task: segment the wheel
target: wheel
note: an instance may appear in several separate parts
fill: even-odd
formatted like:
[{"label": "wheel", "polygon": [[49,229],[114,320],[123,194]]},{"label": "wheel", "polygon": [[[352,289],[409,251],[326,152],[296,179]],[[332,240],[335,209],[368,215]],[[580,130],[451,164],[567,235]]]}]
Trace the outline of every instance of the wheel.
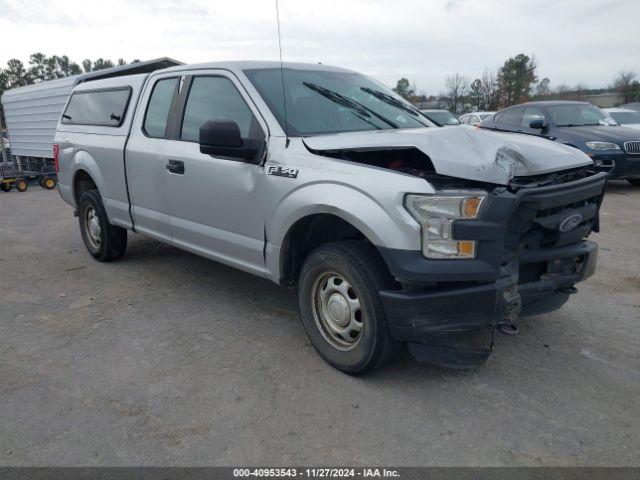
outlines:
[{"label": "wheel", "polygon": [[360,241],[350,240],[323,245],[311,253],[305,260],[300,273],[298,285],[298,302],[303,325],[312,344],[321,357],[333,367],[350,374],[361,374],[383,365],[397,353],[401,344],[391,339],[378,290],[393,288],[394,283],[375,247]]},{"label": "wheel", "polygon": [[55,179],[50,177],[45,177],[42,181],[42,187],[48,190],[51,190],[55,188],[57,183]]},{"label": "wheel", "polygon": [[633,179],[627,179],[628,183],[629,183],[634,186],[640,186],[640,178],[635,178]]},{"label": "wheel", "polygon": [[103,262],[113,261],[123,256],[125,252],[127,243],[127,230],[110,224],[99,194],[96,190],[90,190],[81,195],[79,202],[78,210],[79,223],[82,236],[85,245],[90,254],[97,260]]},{"label": "wheel", "polygon": [[28,183],[26,180],[22,179],[18,179],[15,183],[16,190],[19,192],[24,192],[26,191],[28,187]]},{"label": "wheel", "polygon": [[8,192],[11,190],[12,186],[10,183],[6,183],[2,182],[1,184],[0,182],[0,190],[4,192]]}]

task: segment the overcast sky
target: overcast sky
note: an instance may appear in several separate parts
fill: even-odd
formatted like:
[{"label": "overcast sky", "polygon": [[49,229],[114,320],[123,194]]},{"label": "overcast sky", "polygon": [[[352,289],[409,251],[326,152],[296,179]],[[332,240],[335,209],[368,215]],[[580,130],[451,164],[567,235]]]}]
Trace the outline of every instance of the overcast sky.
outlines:
[{"label": "overcast sky", "polygon": [[[582,83],[589,87],[607,86],[619,70],[633,70],[640,74],[640,0],[341,0],[279,0],[284,60],[332,64],[371,74],[391,87],[402,75],[416,83],[420,91],[433,95],[444,90],[444,80],[448,73],[460,72],[473,79],[486,67],[497,68],[508,57],[521,52],[536,55],[539,77],[549,76],[553,85]],[[79,64],[84,58],[145,59],[167,56],[189,63],[219,60],[265,59],[276,60],[278,56],[275,0],[55,0],[0,0],[0,63],[4,66],[9,58],[18,58],[26,62],[30,53],[40,51],[48,55],[67,55]]]}]

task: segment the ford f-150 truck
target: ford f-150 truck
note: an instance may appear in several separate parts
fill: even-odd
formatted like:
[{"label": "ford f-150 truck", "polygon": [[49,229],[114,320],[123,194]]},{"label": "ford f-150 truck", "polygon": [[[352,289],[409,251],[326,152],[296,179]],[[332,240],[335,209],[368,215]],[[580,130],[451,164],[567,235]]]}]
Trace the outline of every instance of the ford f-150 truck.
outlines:
[{"label": "ford f-150 truck", "polygon": [[320,65],[261,62],[234,62],[175,67],[146,74],[100,80],[76,86],[59,121],[54,148],[61,197],[75,208],[84,244],[98,261],[112,261],[124,256],[128,229],[298,290],[299,314],[310,341],[323,359],[342,371],[356,375],[386,363],[404,343],[417,360],[465,369],[483,363],[492,351],[494,331],[512,331],[518,316],[546,313],[561,307],[576,290],[575,285],[594,273],[598,246],[585,238],[598,229],[598,215],[607,175],[594,172],[591,159],[579,150],[527,135],[466,128],[441,129],[379,82],[353,71]]}]

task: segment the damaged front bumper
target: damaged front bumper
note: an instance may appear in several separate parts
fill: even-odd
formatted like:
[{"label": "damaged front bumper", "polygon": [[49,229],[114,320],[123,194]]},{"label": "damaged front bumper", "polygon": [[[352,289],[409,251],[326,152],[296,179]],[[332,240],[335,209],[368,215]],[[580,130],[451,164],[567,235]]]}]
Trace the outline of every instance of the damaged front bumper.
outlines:
[{"label": "damaged front bumper", "polygon": [[[563,305],[576,290],[574,285],[594,274],[598,248],[596,243],[582,239],[598,227],[598,211],[606,183],[606,175],[600,174],[577,181],[555,186],[524,189],[516,193],[503,192],[491,197],[491,203],[479,219],[459,221],[453,230],[454,238],[477,240],[478,256],[473,260],[427,260],[420,252],[379,249],[391,272],[406,287],[402,290],[387,290],[380,293],[392,337],[399,341],[408,342],[411,353],[418,360],[454,368],[469,368],[485,362],[493,349],[493,331],[502,324],[511,324],[519,316],[536,315],[552,311]],[[583,222],[570,231],[560,232],[557,225],[576,212],[583,214]]]}]

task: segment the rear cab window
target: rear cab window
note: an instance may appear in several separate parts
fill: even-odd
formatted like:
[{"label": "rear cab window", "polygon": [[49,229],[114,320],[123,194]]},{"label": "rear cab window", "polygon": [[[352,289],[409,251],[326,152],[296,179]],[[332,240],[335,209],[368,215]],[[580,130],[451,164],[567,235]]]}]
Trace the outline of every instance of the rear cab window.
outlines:
[{"label": "rear cab window", "polygon": [[177,93],[180,80],[178,76],[169,78],[161,79],[156,82],[148,102],[143,124],[143,131],[148,137],[157,138],[165,138],[166,134],[167,124],[172,104]]},{"label": "rear cab window", "polygon": [[105,89],[78,91],[73,93],[63,114],[61,120],[61,124],[72,125],[88,125],[112,127],[120,127],[124,120],[126,114],[132,91],[130,86]]}]

